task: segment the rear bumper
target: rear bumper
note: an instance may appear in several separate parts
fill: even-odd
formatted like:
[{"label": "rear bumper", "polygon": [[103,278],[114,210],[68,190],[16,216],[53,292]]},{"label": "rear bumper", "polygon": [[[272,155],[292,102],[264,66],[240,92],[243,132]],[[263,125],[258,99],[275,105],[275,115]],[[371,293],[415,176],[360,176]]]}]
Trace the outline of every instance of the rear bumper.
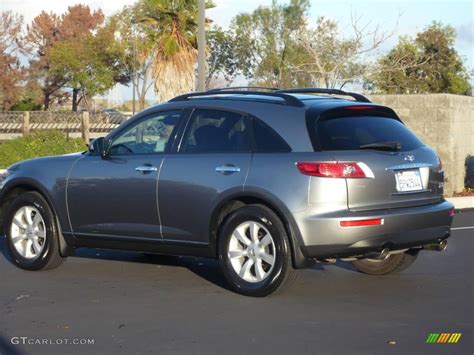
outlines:
[{"label": "rear bumper", "polygon": [[[396,250],[420,246],[448,238],[453,218],[450,214],[450,210],[454,207],[450,202],[443,201],[436,204],[423,206],[377,211],[360,212],[342,211],[334,212],[316,216],[309,216],[298,221],[303,240],[301,251],[306,258],[316,258],[345,257],[361,255],[368,252],[377,251],[387,248],[391,250]],[[372,219],[379,218],[383,219],[383,225],[356,227],[340,227],[340,220]]]}]

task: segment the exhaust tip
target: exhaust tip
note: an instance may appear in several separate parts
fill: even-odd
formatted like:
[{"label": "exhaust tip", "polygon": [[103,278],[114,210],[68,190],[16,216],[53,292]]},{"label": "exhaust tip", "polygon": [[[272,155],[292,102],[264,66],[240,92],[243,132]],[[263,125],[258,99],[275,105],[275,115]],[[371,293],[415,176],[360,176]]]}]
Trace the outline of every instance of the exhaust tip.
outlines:
[{"label": "exhaust tip", "polygon": [[371,259],[381,261],[387,259],[390,253],[390,249],[386,248],[384,248],[383,250],[370,252],[357,257],[359,259]]},{"label": "exhaust tip", "polygon": [[390,250],[387,248],[383,249],[380,253],[380,254],[378,258],[380,260],[384,260],[389,256]]},{"label": "exhaust tip", "polygon": [[444,251],[447,247],[447,240],[445,239],[441,241],[440,240],[439,247],[439,251]]},{"label": "exhaust tip", "polygon": [[442,240],[437,243],[423,245],[423,249],[428,250],[443,252],[447,247],[447,240],[445,239],[443,240]]}]

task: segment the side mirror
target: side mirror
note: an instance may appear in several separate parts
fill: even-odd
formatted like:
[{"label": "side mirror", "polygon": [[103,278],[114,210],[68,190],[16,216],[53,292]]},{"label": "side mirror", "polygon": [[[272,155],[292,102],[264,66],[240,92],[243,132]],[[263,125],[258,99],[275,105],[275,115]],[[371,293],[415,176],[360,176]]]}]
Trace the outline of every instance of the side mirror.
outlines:
[{"label": "side mirror", "polygon": [[103,159],[104,158],[108,155],[108,151],[106,142],[103,137],[100,137],[93,140],[89,143],[88,148],[89,152],[90,152],[96,155],[100,155]]}]

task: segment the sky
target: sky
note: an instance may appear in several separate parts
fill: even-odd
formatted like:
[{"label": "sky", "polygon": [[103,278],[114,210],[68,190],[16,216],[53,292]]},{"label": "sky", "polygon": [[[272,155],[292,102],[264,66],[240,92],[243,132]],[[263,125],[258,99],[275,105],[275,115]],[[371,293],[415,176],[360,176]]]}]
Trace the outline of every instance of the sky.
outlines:
[{"label": "sky", "polygon": [[[395,35],[387,41],[381,49],[382,53],[395,45],[400,35],[413,35],[422,30],[434,20],[451,25],[456,29],[458,35],[455,47],[465,60],[468,68],[474,68],[474,0],[400,0],[396,1],[390,0],[369,1],[365,0],[311,0],[310,23],[315,21],[316,17],[323,16],[337,20],[342,28],[342,32],[348,32],[351,20],[351,13],[361,17],[361,23],[370,23],[369,27],[379,25],[386,31],[390,31],[395,28]],[[0,11],[9,10],[22,14],[28,23],[43,10],[59,13],[65,12],[68,6],[78,3],[86,4],[95,9],[102,9],[106,15],[110,15],[127,5],[133,4],[134,0],[0,0]],[[213,0],[216,5],[214,9],[208,10],[206,16],[212,19],[214,23],[224,28],[228,27],[234,16],[242,12],[250,12],[259,6],[271,5],[272,0]],[[111,95],[118,99],[129,99],[131,95],[130,90],[125,88],[115,89]],[[278,0],[282,3],[288,3],[290,0]]]}]

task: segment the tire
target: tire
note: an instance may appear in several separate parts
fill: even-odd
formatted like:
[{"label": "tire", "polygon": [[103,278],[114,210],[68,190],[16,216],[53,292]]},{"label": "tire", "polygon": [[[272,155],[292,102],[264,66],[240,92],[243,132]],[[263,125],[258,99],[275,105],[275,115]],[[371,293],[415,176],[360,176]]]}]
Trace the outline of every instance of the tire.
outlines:
[{"label": "tire", "polygon": [[[282,222],[272,210],[262,205],[249,205],[238,209],[230,213],[225,219],[221,225],[218,242],[218,253],[219,261],[225,277],[232,290],[243,295],[257,297],[263,297],[282,290],[294,281],[298,273],[292,266],[290,243],[286,231]],[[257,235],[257,243],[253,237]]]},{"label": "tire", "polygon": [[383,275],[402,271],[409,267],[416,259],[418,255],[418,250],[410,250],[406,252],[398,254],[390,254],[386,259],[382,260],[368,259],[364,259],[352,261],[352,263],[360,272],[365,273],[371,275]]},{"label": "tire", "polygon": [[65,258],[60,255],[59,246],[58,230],[55,217],[51,209],[45,199],[38,192],[26,192],[15,198],[7,210],[4,227],[7,241],[7,251],[13,263],[20,268],[32,271],[54,269],[64,262]]}]

